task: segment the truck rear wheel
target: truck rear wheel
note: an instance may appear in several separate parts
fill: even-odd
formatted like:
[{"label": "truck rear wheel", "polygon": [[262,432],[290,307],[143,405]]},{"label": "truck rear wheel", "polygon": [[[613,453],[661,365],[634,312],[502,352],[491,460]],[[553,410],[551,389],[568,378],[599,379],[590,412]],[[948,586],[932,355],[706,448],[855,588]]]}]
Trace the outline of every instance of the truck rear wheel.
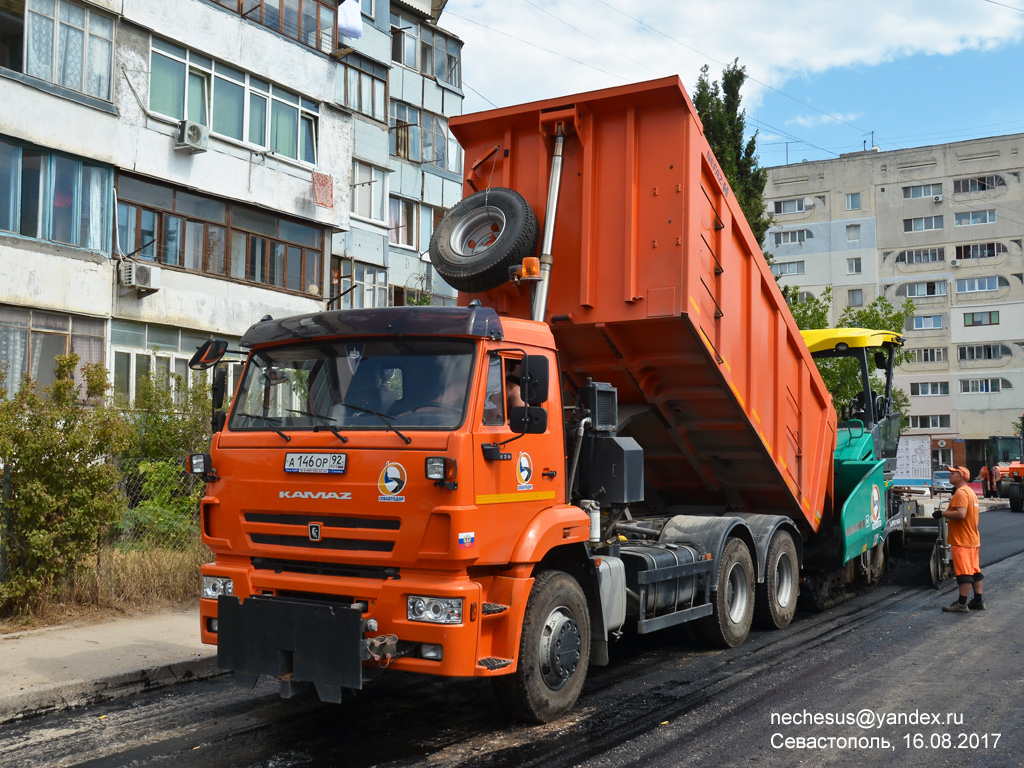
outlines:
[{"label": "truck rear wheel", "polygon": [[765,581],[757,587],[757,598],[755,606],[755,619],[758,626],[767,629],[782,629],[790,624],[795,614],[799,588],[799,568],[796,547],[790,533],[784,530],[778,530],[774,534],[769,545],[765,570]]},{"label": "truck rear wheel", "polygon": [[499,187],[479,191],[462,200],[445,215],[435,231],[429,247],[431,261],[438,274],[457,290],[475,292],[492,289],[508,281],[508,268],[519,264],[536,249],[540,232],[537,216],[523,196],[513,190]]},{"label": "truck rear wheel", "polygon": [[566,714],[574,705],[584,684],[590,657],[590,635],[589,616],[586,598],[578,582],[568,574],[560,571],[544,571],[536,576],[527,604],[520,645],[518,669],[511,675],[494,679],[503,703],[519,718],[538,723],[550,722]]},{"label": "truck rear wheel", "polygon": [[754,603],[754,568],[749,550],[744,542],[737,538],[730,538],[724,547],[719,565],[718,589],[712,593],[713,613],[700,621],[700,629],[703,639],[709,644],[723,648],[736,647],[746,640],[752,624]]},{"label": "truck rear wheel", "polygon": [[1024,511],[1024,494],[1022,494],[1022,484],[1014,482],[1009,484],[1008,489],[1009,504],[1011,511],[1018,513]]}]

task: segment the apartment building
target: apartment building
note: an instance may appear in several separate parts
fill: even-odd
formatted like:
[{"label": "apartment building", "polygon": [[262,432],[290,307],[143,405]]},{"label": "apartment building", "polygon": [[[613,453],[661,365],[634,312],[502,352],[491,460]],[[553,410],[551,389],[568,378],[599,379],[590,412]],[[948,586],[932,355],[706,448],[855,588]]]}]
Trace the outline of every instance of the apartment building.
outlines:
[{"label": "apartment building", "polygon": [[[152,373],[189,375],[185,362],[201,341],[214,335],[234,340],[263,315],[280,316],[340,306],[379,306],[411,300],[453,301],[454,292],[440,281],[423,257],[437,213],[458,200],[461,155],[448,144],[447,118],[461,110],[460,42],[434,25],[445,3],[343,0],[360,5],[361,36],[340,34],[338,0],[0,0],[0,359],[9,393],[26,372],[42,384],[50,383],[54,356],[74,351],[85,362],[102,362],[111,371],[117,393],[132,398],[138,378]],[[419,154],[395,144],[393,92],[420,118],[402,133]]]},{"label": "apartment building", "polygon": [[934,465],[957,461],[979,469],[987,436],[1011,434],[1024,409],[1024,194],[1020,180],[1024,161],[1024,133],[888,152],[873,149],[841,156],[835,160],[799,163],[770,169],[764,197],[775,220],[763,245],[776,257],[773,269],[782,283],[819,297],[826,286],[833,286],[833,322],[845,308],[865,306],[879,295],[899,304],[911,298],[916,311],[904,331],[913,360],[899,367],[896,383],[911,397],[909,434],[930,435]]}]

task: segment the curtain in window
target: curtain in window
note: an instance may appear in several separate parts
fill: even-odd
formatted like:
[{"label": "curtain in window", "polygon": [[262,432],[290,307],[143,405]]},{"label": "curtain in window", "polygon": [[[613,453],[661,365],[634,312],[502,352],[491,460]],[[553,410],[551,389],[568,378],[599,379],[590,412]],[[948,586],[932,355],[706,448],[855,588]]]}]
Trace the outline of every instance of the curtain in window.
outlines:
[{"label": "curtain in window", "polygon": [[22,154],[20,234],[30,237],[43,238],[45,233],[45,190],[47,186],[48,155],[42,152],[24,149]]},{"label": "curtain in window", "polygon": [[54,0],[30,0],[28,16],[26,74],[52,82],[54,50],[54,19],[55,9]]},{"label": "curtain in window", "polygon": [[28,329],[0,326],[0,364],[6,369],[6,377],[3,384],[8,396],[13,396],[18,389],[22,379],[27,369]]},{"label": "curtain in window", "polygon": [[15,231],[17,192],[19,150],[18,146],[0,141],[0,230],[9,231]]},{"label": "curtain in window", "polygon": [[207,93],[208,80],[205,74],[191,69],[188,78],[188,120],[204,125],[209,125],[207,113],[208,98]]},{"label": "curtain in window", "polygon": [[56,82],[66,87],[79,91],[83,91],[83,79],[85,48],[85,29],[86,13],[84,8],[65,2],[60,7],[59,43]]},{"label": "curtain in window", "polygon": [[31,378],[42,387],[51,386],[55,381],[55,373],[56,357],[67,353],[68,335],[45,333],[33,331],[31,335],[31,354],[30,372]]},{"label": "curtain in window", "polygon": [[271,107],[271,136],[270,149],[292,159],[297,159],[298,112],[296,108],[275,100]]},{"label": "curtain in window", "polygon": [[185,64],[154,52],[151,61],[150,96],[150,109],[158,113],[179,119],[184,116],[185,82]]},{"label": "curtain in window", "polygon": [[88,66],[86,92],[91,95],[104,100],[110,100],[110,86],[112,55],[113,21],[107,17],[94,13],[89,17]]},{"label": "curtain in window", "polygon": [[245,98],[244,87],[236,83],[217,77],[214,81],[213,131],[239,140],[243,139],[244,102]]},{"label": "curtain in window", "polygon": [[51,233],[52,239],[62,243],[75,244],[76,240],[74,235],[76,199],[79,172],[81,164],[76,161],[60,156],[53,156],[54,181],[52,199],[52,210]]},{"label": "curtain in window", "polygon": [[82,175],[80,232],[81,244],[85,247],[95,250],[102,250],[104,246],[104,233],[106,218],[106,186],[107,172],[103,169],[92,166],[83,166]]}]

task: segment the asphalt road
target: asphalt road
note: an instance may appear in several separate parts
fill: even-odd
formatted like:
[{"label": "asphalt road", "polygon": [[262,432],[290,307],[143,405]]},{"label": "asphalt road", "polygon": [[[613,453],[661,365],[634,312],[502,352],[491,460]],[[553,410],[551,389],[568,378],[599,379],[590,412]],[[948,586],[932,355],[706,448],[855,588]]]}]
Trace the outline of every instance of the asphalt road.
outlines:
[{"label": "asphalt road", "polygon": [[689,644],[683,632],[628,639],[615,648],[611,667],[593,670],[577,709],[566,719],[543,727],[523,727],[507,720],[486,684],[388,674],[339,708],[307,699],[283,701],[271,682],[245,692],[220,678],[0,727],[0,766],[139,766],[288,768],[292,766],[483,768],[601,766],[840,766],[1024,766],[1024,639],[1024,515],[992,510],[982,515],[982,557],[989,611],[963,616],[940,612],[952,599],[953,585],[941,589],[880,587],[817,615],[801,615],[786,632],[755,632],[744,646],[728,651],[707,651]]}]

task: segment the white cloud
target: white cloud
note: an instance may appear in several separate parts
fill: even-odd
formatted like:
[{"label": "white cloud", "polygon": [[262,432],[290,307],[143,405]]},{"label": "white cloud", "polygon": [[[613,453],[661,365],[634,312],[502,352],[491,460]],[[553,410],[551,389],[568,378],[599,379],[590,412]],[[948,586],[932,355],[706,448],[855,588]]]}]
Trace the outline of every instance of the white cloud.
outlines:
[{"label": "white cloud", "polygon": [[839,113],[835,114],[820,114],[798,115],[786,121],[786,125],[793,125],[801,127],[812,127],[833,124],[843,122],[851,123],[859,119],[862,115],[858,113]]},{"label": "white cloud", "polygon": [[947,55],[970,49],[984,50],[1020,41],[1024,29],[1024,14],[990,3],[964,4],[955,0],[866,0],[856,3],[791,0],[783,6],[758,0],[720,0],[700,3],[675,0],[498,0],[449,0],[440,24],[464,39],[463,76],[467,94],[466,111],[490,108],[474,91],[500,106],[678,74],[689,91],[706,62],[714,79],[719,78],[723,65],[738,57],[750,76],[743,97],[748,108],[758,104],[766,86],[782,89],[789,78],[812,75],[831,68],[877,64],[916,54]]}]

